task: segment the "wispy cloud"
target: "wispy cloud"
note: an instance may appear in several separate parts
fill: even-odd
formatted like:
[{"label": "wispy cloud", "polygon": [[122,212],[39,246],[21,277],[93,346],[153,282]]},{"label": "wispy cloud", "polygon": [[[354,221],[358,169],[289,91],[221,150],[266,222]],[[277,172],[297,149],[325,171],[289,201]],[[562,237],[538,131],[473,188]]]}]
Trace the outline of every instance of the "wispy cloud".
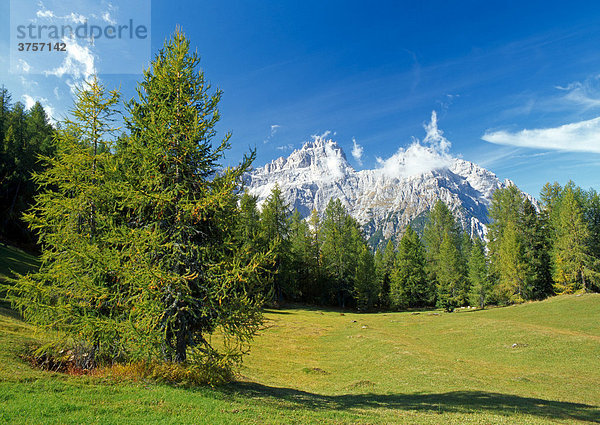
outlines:
[{"label": "wispy cloud", "polygon": [[363,147],[357,143],[355,138],[352,139],[353,143],[352,155],[355,160],[356,160],[358,164],[362,166],[362,163]]},{"label": "wispy cloud", "polygon": [[24,102],[26,110],[27,109],[29,109],[35,105],[36,101],[33,97],[27,94],[23,94],[22,98]]},{"label": "wispy cloud", "polygon": [[60,66],[44,73],[46,76],[51,75],[61,78],[65,75],[70,76],[73,80],[67,82],[72,92],[84,81],[88,81],[96,71],[95,62],[95,56],[92,52],[90,46],[86,46],[77,42],[75,38],[64,39],[66,43],[66,56]]},{"label": "wispy cloud", "polygon": [[263,140],[263,143],[266,144],[270,142],[271,140],[282,126],[277,124],[274,124],[270,126],[270,132],[268,136]]},{"label": "wispy cloud", "polygon": [[29,73],[31,69],[31,67],[29,64],[29,63],[22,59],[18,59],[17,69],[21,72],[25,73]]},{"label": "wispy cloud", "polygon": [[287,144],[289,145],[284,145],[276,147],[277,151],[278,150],[284,151],[293,150],[293,147],[294,148],[292,144]]},{"label": "wispy cloud", "polygon": [[111,15],[109,11],[102,13],[102,19],[106,22],[112,25],[114,25],[116,24],[116,20],[115,19],[111,17]]},{"label": "wispy cloud", "polygon": [[418,139],[414,139],[413,143],[406,149],[400,148],[397,153],[386,159],[376,158],[380,166],[379,170],[385,175],[392,178],[403,178],[420,175],[438,169],[446,168],[451,164],[452,158],[449,153],[451,145],[450,141],[443,136],[443,132],[438,127],[436,111],[432,111],[431,120],[424,125],[426,135],[422,144]]},{"label": "wispy cloud", "polygon": [[39,18],[54,18],[55,16],[53,12],[49,10],[39,10],[36,12],[36,16]]},{"label": "wispy cloud", "polygon": [[588,109],[598,107],[600,106],[600,75],[596,75],[586,79],[583,81],[579,81],[573,82],[564,87],[556,86],[556,89],[565,92],[563,99]]},{"label": "wispy cloud", "polygon": [[486,132],[481,138],[486,141],[494,144],[541,149],[550,149],[577,152],[585,152],[600,153],[600,117],[593,119],[567,124],[552,128],[532,129],[533,130],[526,129],[516,132],[500,131]]}]

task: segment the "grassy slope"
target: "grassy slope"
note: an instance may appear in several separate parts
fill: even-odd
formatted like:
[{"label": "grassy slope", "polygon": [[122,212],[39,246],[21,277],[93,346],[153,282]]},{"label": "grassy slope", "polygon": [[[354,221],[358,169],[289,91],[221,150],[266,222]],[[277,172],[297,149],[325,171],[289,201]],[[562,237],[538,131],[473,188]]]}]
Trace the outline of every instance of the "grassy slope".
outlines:
[{"label": "grassy slope", "polygon": [[0,309],[0,423],[62,424],[89,423],[174,423],[233,423],[425,423],[600,423],[600,295],[558,297],[542,302],[485,311],[474,311],[435,315],[431,312],[375,314],[364,315],[305,309],[295,309],[267,312],[267,327],[257,339],[242,371],[241,382],[217,389],[185,389],[147,383],[116,383],[108,379],[67,376],[33,370],[17,357],[25,344],[44,338],[5,309]]},{"label": "grassy slope", "polygon": [[34,256],[18,249],[0,243],[0,281],[7,277],[11,277],[13,272],[21,273],[22,274],[34,269],[39,266],[38,259]]}]

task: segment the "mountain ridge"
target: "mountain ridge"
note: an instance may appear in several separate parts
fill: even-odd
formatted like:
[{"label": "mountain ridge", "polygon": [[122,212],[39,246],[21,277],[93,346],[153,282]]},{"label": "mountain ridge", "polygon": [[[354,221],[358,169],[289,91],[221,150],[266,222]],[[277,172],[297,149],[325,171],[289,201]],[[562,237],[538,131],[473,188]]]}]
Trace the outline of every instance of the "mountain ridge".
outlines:
[{"label": "mountain ridge", "polygon": [[489,222],[488,211],[494,190],[515,184],[507,179],[502,181],[492,172],[474,163],[458,158],[454,158],[434,147],[415,144],[405,150],[401,149],[394,157],[386,161],[380,160],[380,168],[356,171],[349,163],[342,148],[333,140],[315,136],[313,141],[309,141],[286,157],[280,157],[250,172],[246,177],[246,184],[250,193],[256,196],[260,206],[278,183],[284,199],[292,209],[297,209],[303,217],[307,217],[314,208],[321,214],[331,198],[339,199],[349,212],[363,227],[368,238],[379,232],[387,239],[400,236],[408,225],[431,209],[438,199],[446,203],[464,228],[473,236],[485,238]]}]

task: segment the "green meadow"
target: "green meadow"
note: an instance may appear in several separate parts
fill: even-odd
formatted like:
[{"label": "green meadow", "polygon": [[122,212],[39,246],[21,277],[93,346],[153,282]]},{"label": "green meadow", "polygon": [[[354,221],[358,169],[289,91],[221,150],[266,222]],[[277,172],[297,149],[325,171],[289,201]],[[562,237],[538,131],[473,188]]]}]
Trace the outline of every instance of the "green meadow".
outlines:
[{"label": "green meadow", "polygon": [[157,424],[288,424],[292,423],[361,424],[401,423],[430,424],[493,424],[600,423],[600,294],[586,294],[552,298],[545,301],[480,311],[462,309],[458,312],[426,311],[395,313],[360,314],[302,307],[267,311],[265,326],[254,342],[235,383],[215,388],[195,388],[164,385],[149,381],[132,381],[106,374],[98,376],[73,376],[36,370],[20,358],[26,348],[44,339],[44,335],[18,319],[14,312],[2,308],[0,316],[0,423],[21,424]]}]

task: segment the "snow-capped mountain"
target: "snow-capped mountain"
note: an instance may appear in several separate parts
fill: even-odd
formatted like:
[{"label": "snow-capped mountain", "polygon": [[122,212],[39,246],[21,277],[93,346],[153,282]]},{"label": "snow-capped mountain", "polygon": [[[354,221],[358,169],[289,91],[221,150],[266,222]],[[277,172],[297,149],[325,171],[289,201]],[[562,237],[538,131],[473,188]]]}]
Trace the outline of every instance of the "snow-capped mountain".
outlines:
[{"label": "snow-capped mountain", "polygon": [[[294,151],[287,158],[281,157],[249,173],[246,183],[250,193],[258,196],[259,205],[268,197],[274,186],[278,184],[287,203],[306,217],[315,209],[322,214],[331,198],[339,198],[352,216],[363,226],[368,237],[378,235],[387,238],[400,236],[410,222],[418,224],[439,198],[445,202],[460,221],[463,227],[473,235],[484,237],[487,232],[488,210],[494,190],[514,184],[510,180],[501,181],[491,172],[473,163],[444,154],[440,155],[433,147],[425,147],[418,144],[401,151],[388,161],[380,161],[381,168],[357,171],[349,164],[341,147],[334,141],[316,137],[314,141],[305,143],[302,148]],[[425,158],[431,167],[414,166]],[[414,149],[420,150],[418,160],[414,156]]]}]

